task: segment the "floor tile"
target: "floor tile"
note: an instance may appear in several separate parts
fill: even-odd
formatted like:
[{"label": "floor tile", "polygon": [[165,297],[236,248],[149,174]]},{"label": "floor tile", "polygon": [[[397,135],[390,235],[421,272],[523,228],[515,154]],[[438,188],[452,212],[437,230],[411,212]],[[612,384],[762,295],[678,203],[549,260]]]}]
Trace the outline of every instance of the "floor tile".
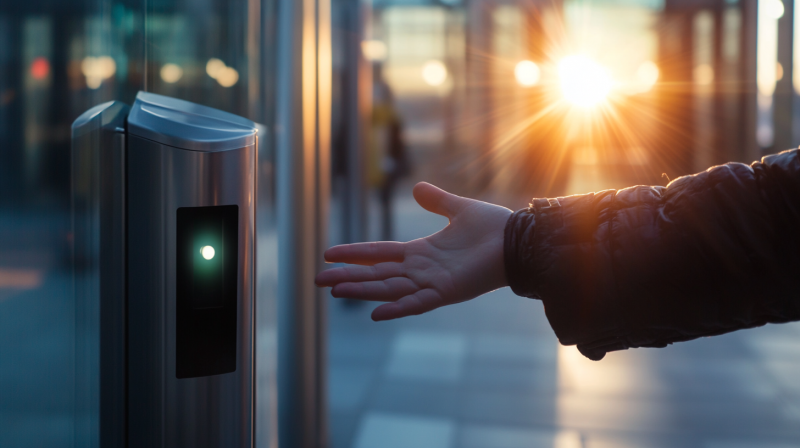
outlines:
[{"label": "floor tile", "polygon": [[364,403],[368,390],[373,386],[377,373],[376,368],[372,367],[368,364],[364,365],[352,364],[331,363],[328,369],[328,395],[329,405],[332,410],[353,410],[357,409]]},{"label": "floor tile", "polygon": [[465,393],[463,404],[458,410],[460,418],[467,421],[498,425],[520,426],[555,427],[557,414],[555,397],[543,397],[532,394],[511,391],[507,392],[486,391],[479,389],[474,389]]},{"label": "floor tile", "polygon": [[466,337],[460,334],[452,333],[418,332],[407,331],[400,333],[396,336],[392,346],[391,356],[387,364],[386,371],[386,377],[443,382],[457,382],[462,376],[467,347]]},{"label": "floor tile", "polygon": [[518,336],[498,334],[479,334],[471,337],[471,356],[477,359],[498,360],[538,363],[553,365],[557,358],[558,345],[552,339],[544,340],[535,336]]},{"label": "floor tile", "polygon": [[783,390],[795,394],[800,394],[800,358],[796,358],[792,360],[767,360],[763,362],[764,368]]},{"label": "floor tile", "polygon": [[[356,432],[363,415],[362,410],[354,411],[337,411],[331,410],[329,414],[328,428],[329,438],[330,447],[352,447]],[[269,443],[262,446],[269,446]]]},{"label": "floor tile", "polygon": [[762,366],[753,360],[713,360],[682,363],[664,363],[655,371],[665,383],[669,396],[686,395],[713,397],[725,397],[740,396],[744,398],[776,398],[779,394],[779,388],[777,383],[764,377]]},{"label": "floor tile", "polygon": [[555,366],[539,366],[535,367],[511,365],[499,363],[490,364],[486,363],[477,364],[468,362],[464,377],[464,386],[471,389],[492,390],[504,390],[521,393],[526,392],[541,392],[551,395],[557,393],[558,387],[558,375]]},{"label": "floor tile", "polygon": [[795,400],[788,403],[784,403],[781,408],[782,414],[786,420],[794,421],[800,423],[800,400]]},{"label": "floor tile", "polygon": [[662,394],[668,390],[664,380],[656,374],[653,364],[642,360],[635,352],[618,353],[599,362],[592,361],[583,356],[575,347],[562,347],[558,348],[558,368],[560,385],[563,391],[613,397],[636,396]]},{"label": "floor tile", "polygon": [[757,440],[745,441],[738,440],[736,441],[712,441],[705,444],[703,448],[797,448],[798,445],[794,444],[778,443],[767,441],[761,441]]},{"label": "floor tile", "polygon": [[[337,332],[336,336],[330,338],[328,345],[328,355],[330,359],[344,361],[370,361],[381,362],[386,359],[390,350],[390,339],[377,332]],[[363,319],[368,319],[368,314],[365,314]],[[353,311],[362,311],[359,309]]]},{"label": "floor tile", "polygon": [[617,433],[613,435],[604,434],[588,433],[585,437],[584,448],[692,448],[702,448],[701,443],[692,436],[685,436],[679,437],[654,434],[636,434],[626,435]]},{"label": "floor tile", "polygon": [[453,446],[456,425],[452,420],[395,414],[371,413],[366,414],[360,424],[353,448],[449,448]]},{"label": "floor tile", "polygon": [[382,412],[418,414],[445,417],[454,416],[462,405],[463,399],[462,389],[454,385],[431,382],[400,380],[386,380],[379,383],[369,398],[367,405],[370,409]]},{"label": "floor tile", "polygon": [[780,334],[758,334],[747,339],[746,344],[753,351],[756,356],[777,360],[800,360],[800,335],[792,334]]},{"label": "floor tile", "polygon": [[800,441],[800,426],[783,416],[781,403],[776,400],[741,399],[741,397],[721,398],[710,400],[703,397],[694,398],[683,396],[678,396],[665,400],[660,400],[651,404],[665,410],[671,417],[671,431],[700,434],[709,439],[717,439],[734,440],[752,438],[759,439],[767,437],[788,437]]},{"label": "floor tile", "polygon": [[640,431],[666,432],[678,430],[678,422],[673,408],[661,405],[660,401],[634,398],[601,397],[581,394],[570,394],[562,393],[558,398],[557,402],[558,426],[580,428],[635,432]]},{"label": "floor tile", "polygon": [[458,448],[582,448],[582,442],[580,434],[574,431],[567,430],[535,429],[512,427],[477,425],[466,425],[459,429],[458,440],[459,438]]}]

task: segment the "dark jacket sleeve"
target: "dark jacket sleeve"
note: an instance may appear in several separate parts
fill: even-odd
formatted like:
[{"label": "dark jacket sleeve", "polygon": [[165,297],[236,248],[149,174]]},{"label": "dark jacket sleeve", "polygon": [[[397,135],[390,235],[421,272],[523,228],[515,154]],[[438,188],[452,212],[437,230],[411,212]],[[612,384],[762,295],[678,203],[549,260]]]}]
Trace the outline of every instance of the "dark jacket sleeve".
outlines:
[{"label": "dark jacket sleeve", "polygon": [[562,345],[576,345],[583,355],[599,361],[607,352],[635,347],[663,347],[671,343],[773,323],[800,320],[800,152],[793,150],[767,157],[749,166],[737,163],[721,165],[695,175],[678,178],[665,187],[641,186],[552,199],[535,199],[529,208],[514,212],[505,228],[504,256],[508,282],[517,295],[543,300],[548,319]]}]

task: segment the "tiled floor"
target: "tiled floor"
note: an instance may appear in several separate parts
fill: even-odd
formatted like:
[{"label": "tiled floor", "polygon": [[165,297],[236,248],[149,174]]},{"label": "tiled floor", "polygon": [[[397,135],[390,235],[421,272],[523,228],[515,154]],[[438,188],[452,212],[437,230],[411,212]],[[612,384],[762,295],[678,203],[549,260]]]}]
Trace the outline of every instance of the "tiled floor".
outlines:
[{"label": "tiled floor", "polygon": [[[601,363],[583,358],[573,347],[561,347],[549,327],[540,302],[514,296],[507,288],[481,298],[424,315],[391,322],[374,323],[368,318],[373,304],[348,304],[331,298],[329,351],[330,425],[332,448],[527,448],[531,447],[574,448],[779,448],[800,446],[800,324],[777,325],[683,343],[663,349],[641,349],[609,354]],[[397,230],[400,241],[428,235],[447,223],[445,219],[423,212],[408,197],[398,202]]]}]

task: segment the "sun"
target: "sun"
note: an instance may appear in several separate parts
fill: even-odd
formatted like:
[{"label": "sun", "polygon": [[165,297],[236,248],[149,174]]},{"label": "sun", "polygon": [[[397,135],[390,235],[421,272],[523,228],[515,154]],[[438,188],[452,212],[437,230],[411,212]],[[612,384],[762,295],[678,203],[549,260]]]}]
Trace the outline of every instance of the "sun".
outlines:
[{"label": "sun", "polygon": [[608,69],[588,57],[581,55],[571,55],[563,58],[558,64],[558,72],[562,93],[565,99],[576,106],[589,107],[595,106],[605,101],[613,86],[613,82]]}]

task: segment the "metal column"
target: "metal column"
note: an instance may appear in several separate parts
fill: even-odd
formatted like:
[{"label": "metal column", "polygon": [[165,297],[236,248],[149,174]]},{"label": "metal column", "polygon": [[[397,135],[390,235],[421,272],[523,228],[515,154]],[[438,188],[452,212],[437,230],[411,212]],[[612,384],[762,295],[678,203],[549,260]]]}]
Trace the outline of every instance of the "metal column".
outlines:
[{"label": "metal column", "polygon": [[314,284],[314,277],[322,262],[321,254],[325,244],[329,183],[330,97],[331,91],[330,0],[303,0],[292,2],[281,2],[278,6],[278,38],[276,131],[278,201],[279,259],[279,349],[278,378],[279,446],[304,448],[325,446],[327,437],[326,433],[325,308],[323,296]]}]

